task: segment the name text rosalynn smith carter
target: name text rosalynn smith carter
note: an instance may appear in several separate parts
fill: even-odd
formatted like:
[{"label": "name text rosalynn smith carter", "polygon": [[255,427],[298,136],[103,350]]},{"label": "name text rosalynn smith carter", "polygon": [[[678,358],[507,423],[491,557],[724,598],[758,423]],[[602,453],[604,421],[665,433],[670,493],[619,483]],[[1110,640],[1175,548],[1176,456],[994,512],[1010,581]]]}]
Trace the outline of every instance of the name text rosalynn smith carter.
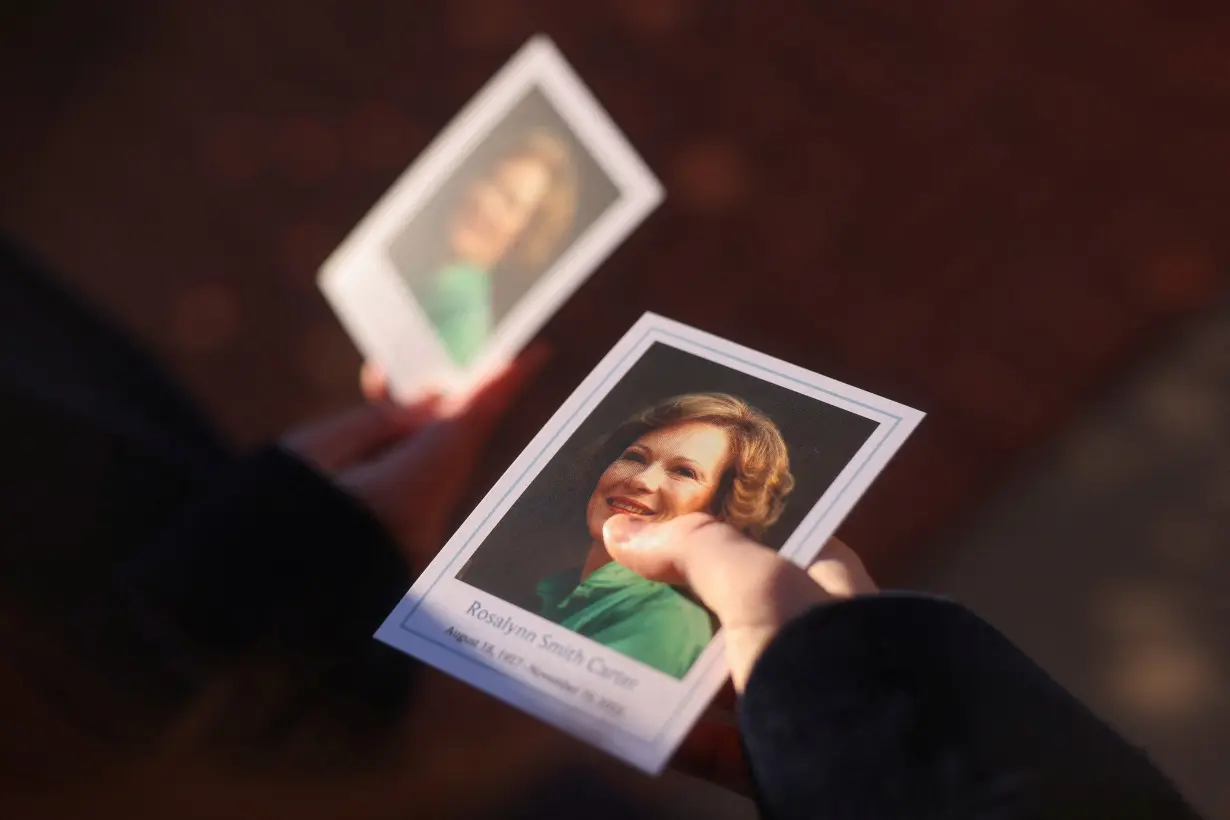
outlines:
[{"label": "name text rosalynn smith carter", "polygon": [[582,647],[562,642],[550,634],[541,634],[515,621],[511,616],[494,612],[485,607],[476,599],[466,610],[467,615],[494,627],[507,637],[521,640],[558,657],[604,679],[625,690],[634,690],[640,681],[599,656],[588,657]]}]

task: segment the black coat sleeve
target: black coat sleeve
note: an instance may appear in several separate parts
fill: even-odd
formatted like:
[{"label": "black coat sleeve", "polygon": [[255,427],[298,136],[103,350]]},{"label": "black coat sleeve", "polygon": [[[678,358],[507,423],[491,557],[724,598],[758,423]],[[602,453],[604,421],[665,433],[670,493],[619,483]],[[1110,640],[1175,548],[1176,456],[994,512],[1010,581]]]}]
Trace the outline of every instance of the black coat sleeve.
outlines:
[{"label": "black coat sleeve", "polygon": [[993,628],[957,604],[921,595],[881,594],[818,608],[787,625],[756,664],[739,708],[749,763],[762,809],[769,818],[878,818],[1187,818],[1196,817],[1164,775]]},{"label": "black coat sleeve", "polygon": [[[395,544],[362,504],[292,455],[272,446],[224,471],[199,497],[186,504],[147,547],[120,568],[115,584],[115,611],[106,641],[108,654],[128,655],[166,695],[175,687],[186,695],[244,654],[318,657],[366,649],[375,630],[409,585],[409,571]],[[156,677],[148,674],[152,659],[158,668]]]}]

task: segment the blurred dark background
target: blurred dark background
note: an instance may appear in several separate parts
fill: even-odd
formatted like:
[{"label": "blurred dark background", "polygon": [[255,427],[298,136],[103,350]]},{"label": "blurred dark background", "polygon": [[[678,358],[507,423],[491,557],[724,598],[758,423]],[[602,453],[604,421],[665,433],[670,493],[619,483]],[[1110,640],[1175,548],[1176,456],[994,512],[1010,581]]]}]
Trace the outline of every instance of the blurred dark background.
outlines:
[{"label": "blurred dark background", "polygon": [[[153,347],[240,445],[356,400],[357,354],[314,287],[315,267],[449,118],[533,32],[549,34],[666,185],[669,198],[541,333],[556,357],[506,423],[481,479],[489,484],[632,321],[647,308],[927,411],[929,417],[841,529],[885,584],[923,583],[970,600],[1160,760],[1210,816],[1230,816],[1230,788],[1216,770],[1229,754],[1225,512],[1230,509],[1230,307],[1223,297],[1230,246],[1226,202],[1230,132],[1230,10],[1223,3],[1091,0],[905,3],[712,0],[453,0],[441,2],[49,0],[2,4],[0,23],[0,225],[56,266],[66,281]],[[599,761],[568,780],[684,815],[745,816],[748,806],[676,777],[650,783]],[[370,800],[348,809],[348,816],[403,816]],[[70,744],[71,731],[56,729],[44,742]],[[100,796],[117,784],[98,766]]]}]

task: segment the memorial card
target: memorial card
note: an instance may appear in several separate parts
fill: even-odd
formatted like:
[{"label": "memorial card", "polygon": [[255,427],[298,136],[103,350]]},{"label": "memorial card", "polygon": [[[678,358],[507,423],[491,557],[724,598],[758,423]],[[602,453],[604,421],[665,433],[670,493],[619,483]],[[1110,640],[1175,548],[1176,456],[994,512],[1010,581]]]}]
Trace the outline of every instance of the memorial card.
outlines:
[{"label": "memorial card", "polygon": [[408,397],[429,390],[461,392],[517,354],[559,307],[664,198],[661,185],[549,40],[538,36],[521,49],[433,142],[323,264],[318,284],[366,360],[381,366],[395,396]]},{"label": "memorial card", "polygon": [[602,361],[525,449],[415,582],[375,637],[652,773],[659,772],[727,678],[721,631],[714,617],[688,590],[641,578],[607,556],[601,537],[603,522],[619,513],[658,521],[697,511],[709,512],[803,566],[809,563],[923,417],[915,410],[653,314],[644,315]]}]

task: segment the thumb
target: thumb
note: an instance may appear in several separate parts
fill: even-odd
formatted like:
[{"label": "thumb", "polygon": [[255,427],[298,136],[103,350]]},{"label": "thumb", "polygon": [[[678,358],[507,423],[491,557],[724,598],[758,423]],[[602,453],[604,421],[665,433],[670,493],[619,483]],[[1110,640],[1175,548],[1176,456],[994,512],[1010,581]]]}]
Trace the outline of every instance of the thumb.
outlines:
[{"label": "thumb", "polygon": [[440,401],[430,423],[415,436],[399,443],[376,461],[341,475],[342,485],[366,502],[388,529],[396,534],[417,560],[428,559],[441,542],[484,447],[499,420],[524,385],[545,360],[545,351],[536,348],[495,373],[465,397],[454,397]]},{"label": "thumb", "polygon": [[440,400],[436,395],[428,395],[413,404],[402,406],[391,404],[363,404],[323,420],[291,431],[281,441],[282,446],[326,473],[333,473],[369,457],[403,437],[412,435],[433,420]]},{"label": "thumb", "polygon": [[682,571],[684,542],[682,536],[690,530],[682,517],[661,523],[652,523],[624,514],[617,514],[610,517],[603,525],[603,539],[608,552],[615,561],[646,579],[671,584],[682,584],[686,582]]},{"label": "thumb", "polygon": [[604,527],[604,541],[614,560],[652,580],[687,585],[716,616],[726,629],[726,648],[734,685],[741,691],[756,659],[785,623],[831,597],[801,568],[728,525],[703,514],[693,514],[661,523],[646,523],[619,516],[611,517]]}]

